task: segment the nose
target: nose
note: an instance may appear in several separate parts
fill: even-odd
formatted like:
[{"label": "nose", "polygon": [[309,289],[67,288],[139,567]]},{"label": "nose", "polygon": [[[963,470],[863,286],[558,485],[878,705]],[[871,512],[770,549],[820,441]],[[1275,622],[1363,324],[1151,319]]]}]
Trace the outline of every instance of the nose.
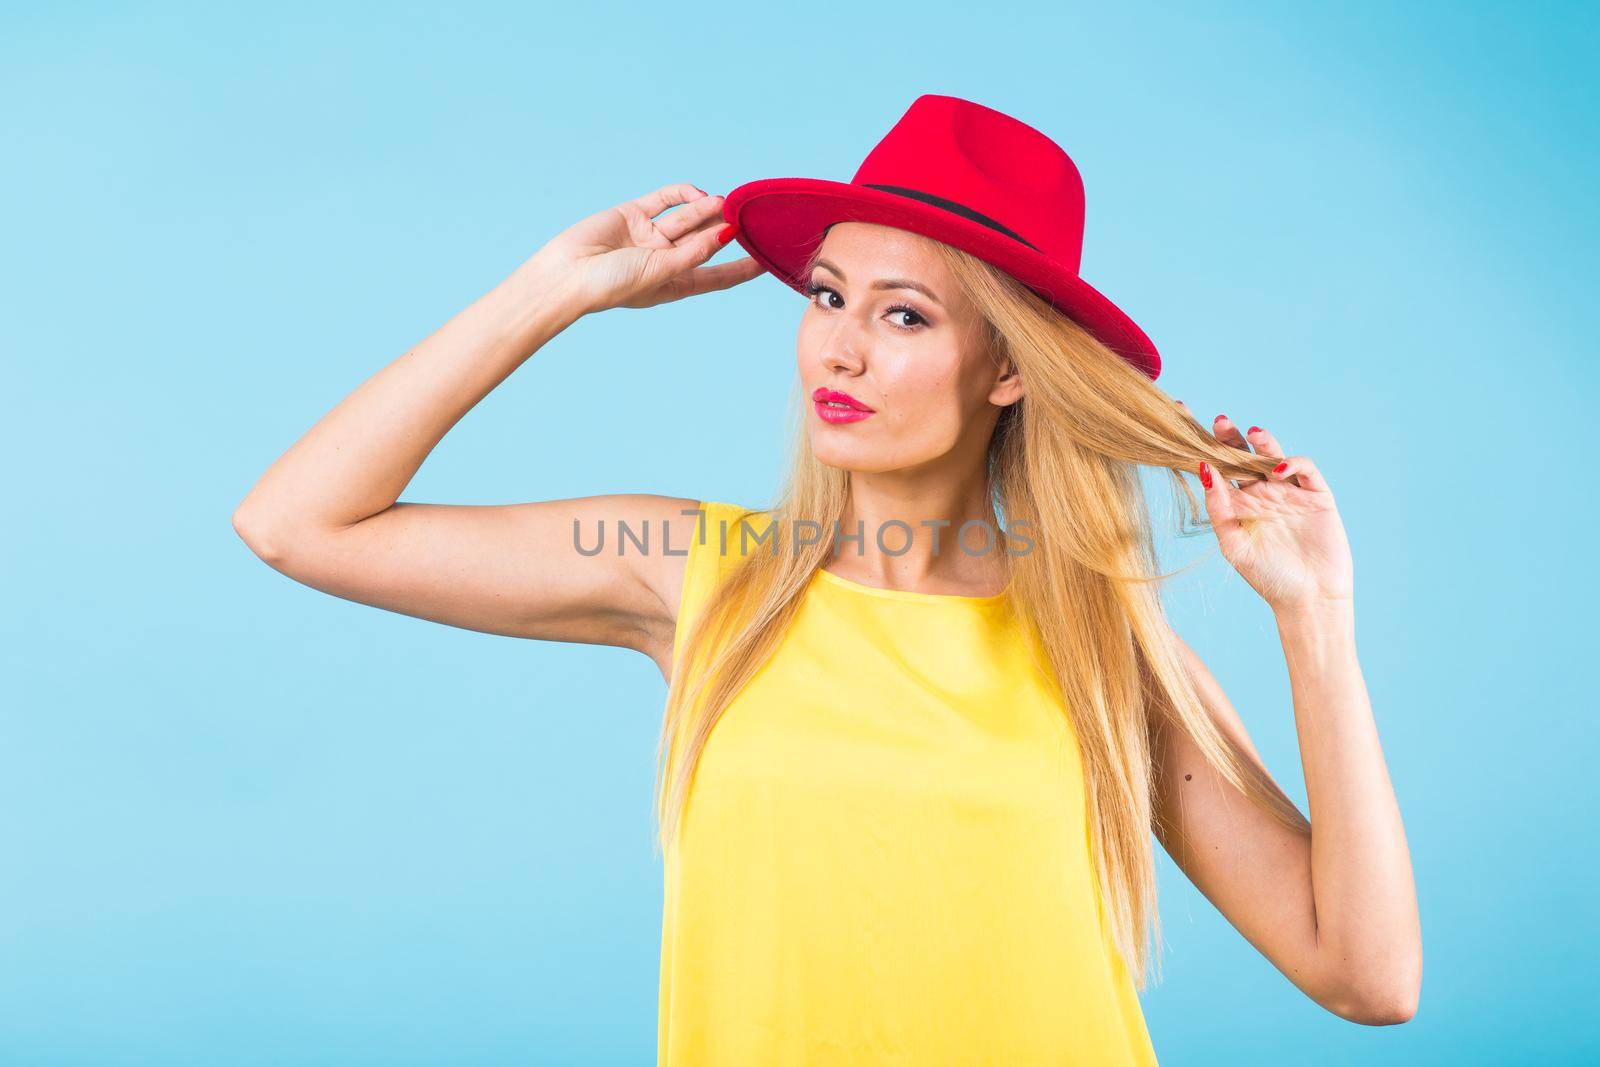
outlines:
[{"label": "nose", "polygon": [[852,375],[858,374],[864,365],[862,354],[864,342],[857,336],[857,331],[847,322],[841,322],[827,335],[822,354],[822,364],[830,370]]}]

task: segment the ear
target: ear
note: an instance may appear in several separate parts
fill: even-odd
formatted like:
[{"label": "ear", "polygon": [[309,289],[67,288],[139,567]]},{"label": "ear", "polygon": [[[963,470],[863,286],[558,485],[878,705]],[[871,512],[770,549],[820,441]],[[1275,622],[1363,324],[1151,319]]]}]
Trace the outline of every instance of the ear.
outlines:
[{"label": "ear", "polygon": [[988,398],[989,402],[997,406],[1008,406],[1023,398],[1024,389],[1020,374],[1010,359],[1005,357],[997,369],[996,375]]}]

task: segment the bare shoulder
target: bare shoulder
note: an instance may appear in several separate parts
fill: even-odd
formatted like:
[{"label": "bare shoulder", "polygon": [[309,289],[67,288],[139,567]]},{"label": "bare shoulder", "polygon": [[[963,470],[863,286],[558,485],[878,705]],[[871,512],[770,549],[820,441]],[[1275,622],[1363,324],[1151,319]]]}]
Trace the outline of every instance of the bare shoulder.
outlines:
[{"label": "bare shoulder", "polygon": [[642,561],[641,579],[651,591],[660,605],[660,616],[669,632],[675,622],[685,575],[688,548],[699,533],[701,518],[707,503],[697,498],[642,494],[617,498],[632,515],[626,550]]},{"label": "bare shoulder", "polygon": [[670,663],[688,575],[688,561],[691,548],[698,542],[711,547],[701,549],[722,556],[742,555],[750,551],[750,545],[755,538],[771,539],[772,533],[763,529],[762,517],[770,514],[762,509],[710,498],[653,497],[649,505],[652,539],[648,556],[643,556],[642,579],[654,593],[654,608],[646,635],[646,645],[641,649],[659,665],[664,678],[670,679]]},{"label": "bare shoulder", "polygon": [[613,535],[619,542],[607,546],[607,551],[625,551],[633,560],[638,582],[650,593],[649,610],[641,621],[643,639],[638,649],[657,663],[666,676],[675,637],[677,618],[684,590],[689,548],[700,534],[707,501],[701,498],[645,494],[625,494],[612,497]]}]

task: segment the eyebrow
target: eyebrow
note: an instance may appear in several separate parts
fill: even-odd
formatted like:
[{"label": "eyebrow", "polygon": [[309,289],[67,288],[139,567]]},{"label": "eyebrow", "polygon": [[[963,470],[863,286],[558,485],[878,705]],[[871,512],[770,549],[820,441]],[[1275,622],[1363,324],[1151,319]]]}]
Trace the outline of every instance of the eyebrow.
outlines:
[{"label": "eyebrow", "polygon": [[[933,291],[924,285],[911,279],[882,279],[873,283],[870,288],[877,290],[907,289],[922,293],[935,303],[942,307],[943,303]],[[818,260],[815,266],[826,269],[843,280],[847,280],[843,272],[830,262],[825,260]]]}]

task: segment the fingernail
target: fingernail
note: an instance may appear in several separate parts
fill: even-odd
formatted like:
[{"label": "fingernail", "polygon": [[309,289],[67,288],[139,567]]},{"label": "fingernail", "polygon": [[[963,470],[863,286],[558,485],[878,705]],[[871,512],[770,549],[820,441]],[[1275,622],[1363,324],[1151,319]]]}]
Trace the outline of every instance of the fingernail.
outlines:
[{"label": "fingernail", "polygon": [[1284,473],[1288,467],[1287,460],[1273,468],[1273,473],[1278,474]]},{"label": "fingernail", "polygon": [[1260,432],[1261,428],[1258,426],[1253,426],[1249,428],[1248,433],[1252,434]]},{"label": "fingernail", "polygon": [[718,234],[717,238],[719,245],[724,245],[733,239],[737,231],[737,223],[730,223]]},{"label": "fingernail", "polygon": [[1208,489],[1212,487],[1212,478],[1211,471],[1208,465],[1204,460],[1200,464],[1200,475],[1203,486]]}]

